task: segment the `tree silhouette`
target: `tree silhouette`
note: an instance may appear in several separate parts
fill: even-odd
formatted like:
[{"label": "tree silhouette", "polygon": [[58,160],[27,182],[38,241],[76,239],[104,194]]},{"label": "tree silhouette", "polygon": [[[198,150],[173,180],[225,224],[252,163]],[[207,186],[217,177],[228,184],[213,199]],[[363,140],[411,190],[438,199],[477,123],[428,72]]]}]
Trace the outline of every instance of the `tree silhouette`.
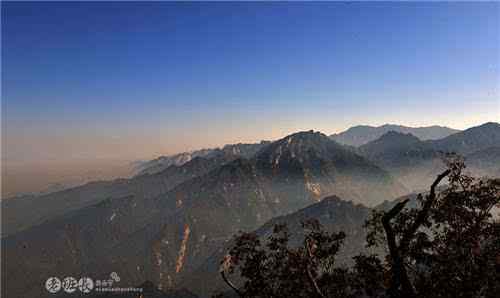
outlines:
[{"label": "tree silhouette", "polygon": [[[500,207],[500,179],[476,179],[463,174],[465,166],[462,159],[452,154],[447,159],[448,169],[437,176],[428,193],[417,196],[416,204],[408,204],[409,199],[398,201],[389,211],[374,211],[364,226],[368,229],[367,246],[388,248],[387,255],[356,256],[352,268],[338,266],[335,259],[345,237],[345,233],[330,233],[324,230],[318,220],[312,219],[303,223],[305,234],[302,244],[294,247],[289,244],[289,233],[285,225],[277,225],[264,245],[255,233],[242,233],[235,237],[235,244],[222,263],[221,276],[239,297],[497,297],[500,290],[500,222],[493,215],[494,207]],[[445,187],[438,187],[446,178],[449,182]],[[236,275],[235,283],[231,282],[228,275]],[[237,269],[240,274],[234,274]]]},{"label": "tree silhouette", "polygon": [[[266,244],[264,246],[255,233],[242,233],[236,237],[236,243],[222,263],[221,275],[228,285],[241,297],[326,297],[319,285],[318,277],[321,272],[330,268],[334,262],[334,257],[338,251],[345,237],[344,233],[327,233],[321,226],[317,220],[312,219],[304,222],[302,226],[307,232],[301,247],[289,247],[289,234],[286,225],[276,225]],[[238,266],[241,276],[245,281],[243,287],[239,290],[225,275],[231,274]]]},{"label": "tree silhouette", "polygon": [[[381,215],[374,213],[373,218],[381,218],[380,222],[370,220],[368,226],[371,231],[370,245],[377,245],[375,239],[381,239],[380,223],[385,233],[385,239],[389,249],[389,270],[392,278],[387,293],[390,297],[492,297],[500,292],[500,282],[497,270],[500,251],[500,223],[493,216],[492,209],[500,204],[500,179],[476,179],[464,174],[465,165],[460,157],[449,156],[447,170],[439,175],[431,186],[428,195],[418,195],[418,208],[404,208],[408,199],[398,203],[391,209]],[[438,184],[447,176],[449,185],[437,195],[436,189]]]}]

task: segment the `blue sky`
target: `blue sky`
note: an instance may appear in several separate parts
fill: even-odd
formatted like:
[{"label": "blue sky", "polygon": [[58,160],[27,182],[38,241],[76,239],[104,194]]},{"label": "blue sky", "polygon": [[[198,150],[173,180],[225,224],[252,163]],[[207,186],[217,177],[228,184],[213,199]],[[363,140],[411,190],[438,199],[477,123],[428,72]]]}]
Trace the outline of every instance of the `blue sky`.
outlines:
[{"label": "blue sky", "polygon": [[500,119],[500,3],[127,3],[3,3],[2,12],[3,113],[4,159],[21,160],[92,158],[139,158],[242,141],[247,142],[277,138],[297,130],[314,129],[330,134],[357,124],[381,124],[389,122],[415,126],[437,124],[463,128]]}]

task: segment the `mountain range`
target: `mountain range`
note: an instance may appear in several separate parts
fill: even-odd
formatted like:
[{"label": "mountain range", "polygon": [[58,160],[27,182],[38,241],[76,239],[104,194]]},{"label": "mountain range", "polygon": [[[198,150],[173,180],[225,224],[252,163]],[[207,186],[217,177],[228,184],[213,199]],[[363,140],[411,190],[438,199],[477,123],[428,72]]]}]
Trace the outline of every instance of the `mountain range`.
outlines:
[{"label": "mountain range", "polygon": [[[419,189],[426,189],[438,170],[444,166],[441,160],[443,151],[455,151],[464,155],[471,163],[470,170],[483,175],[498,175],[500,166],[500,123],[487,123],[435,140],[422,140],[412,134],[390,131],[357,148],[340,144],[322,133],[311,131],[298,132],[272,142],[229,145],[219,149],[206,149],[181,161],[163,164],[153,161],[132,178],[96,182],[40,196],[29,196],[3,200],[2,233],[3,265],[7,273],[2,276],[4,297],[49,297],[42,285],[49,276],[89,276],[97,279],[109,276],[110,272],[119,272],[123,286],[140,285],[147,281],[153,283],[161,293],[168,293],[176,289],[186,288],[196,294],[206,298],[221,282],[212,276],[218,267],[219,258],[230,244],[232,236],[240,230],[255,231],[264,238],[268,235],[274,223],[285,222],[295,233],[301,220],[308,217],[318,218],[329,230],[343,229],[348,235],[341,259],[345,260],[364,248],[364,232],[361,226],[370,210]],[[301,241],[298,233],[292,241]]]},{"label": "mountain range", "polygon": [[[386,133],[391,131],[411,134],[422,140],[433,140],[443,138],[460,131],[458,130],[442,126],[412,127],[390,124],[385,124],[377,127],[372,126],[362,125],[352,127],[340,133],[329,136],[337,142],[344,145],[357,147],[377,139]],[[221,148],[203,149],[159,157],[149,161],[138,161],[133,164],[135,174],[156,173],[172,165],[181,165],[196,157],[209,157],[215,152],[222,151],[246,158],[250,158],[263,147],[271,142],[262,140],[260,143],[242,143],[225,145]]]},{"label": "mountain range", "polygon": [[[318,132],[309,131],[294,134],[269,144],[250,159],[228,157],[224,154],[216,160],[198,157],[179,167],[173,165],[159,173],[142,175],[129,179],[92,184],[38,198],[26,198],[22,203],[32,200],[32,208],[11,208],[17,199],[12,199],[11,204],[5,204],[6,213],[11,215],[9,226],[18,218],[22,222],[37,215],[36,206],[45,215],[16,231],[12,230],[9,236],[3,239],[6,260],[20,260],[4,264],[10,274],[4,278],[7,292],[16,297],[29,297],[43,295],[39,286],[47,274],[78,275],[85,271],[100,276],[116,270],[127,284],[139,284],[148,279],[163,289],[172,287],[198,267],[219,247],[237,231],[254,229],[274,217],[292,212],[318,201],[325,196],[334,194],[343,196],[347,199],[372,205],[383,200],[397,197],[407,192],[392,176],[367,160]],[[23,276],[24,288],[18,285],[19,276]],[[22,272],[31,272],[27,277]]]},{"label": "mountain range", "polygon": [[423,141],[412,135],[391,131],[383,135],[378,139],[370,142],[355,149],[358,153],[382,168],[387,170],[409,189],[413,191],[424,189],[431,183],[437,173],[443,170],[445,165],[442,161],[445,152],[456,152],[465,158],[466,166],[470,158],[470,170],[473,175],[488,176],[496,176],[500,167],[498,161],[498,149],[500,142],[500,124],[491,122],[459,132],[438,140],[431,140]]},{"label": "mountain range", "polygon": [[258,152],[261,148],[270,143],[269,141],[261,141],[260,143],[250,144],[241,143],[225,145],[221,148],[206,149],[202,149],[189,152],[184,152],[172,155],[162,156],[152,160],[144,162],[137,162],[133,165],[136,175],[148,174],[152,174],[160,172],[173,165],[180,166],[188,162],[197,157],[201,157],[210,158],[222,154],[237,156],[245,158],[249,158]]},{"label": "mountain range", "polygon": [[3,227],[2,232],[4,236],[24,230],[55,217],[61,216],[72,211],[87,207],[103,200],[131,196],[146,199],[152,198],[167,192],[177,185],[185,181],[204,174],[229,161],[235,160],[236,156],[226,154],[222,152],[213,153],[212,158],[197,157],[180,166],[172,165],[160,172],[153,174],[145,174],[136,176],[130,179],[118,179],[111,181],[99,181],[91,182],[81,186],[39,196],[28,196],[9,198],[2,201],[2,207],[5,211],[2,219]]},{"label": "mountain range", "polygon": [[454,129],[442,126],[412,127],[390,124],[383,124],[385,125],[375,127],[373,126],[361,125],[352,127],[343,132],[329,136],[334,140],[345,145],[357,147],[377,139],[386,133],[392,131],[407,134],[411,134],[422,140],[434,140],[443,138],[455,133],[459,132],[459,130]]}]

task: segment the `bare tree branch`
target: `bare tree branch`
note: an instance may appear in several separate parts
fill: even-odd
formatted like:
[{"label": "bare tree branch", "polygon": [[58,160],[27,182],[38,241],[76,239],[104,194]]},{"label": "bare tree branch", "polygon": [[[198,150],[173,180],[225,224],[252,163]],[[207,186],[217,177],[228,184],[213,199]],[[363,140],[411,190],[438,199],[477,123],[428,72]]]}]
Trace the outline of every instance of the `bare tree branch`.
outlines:
[{"label": "bare tree branch", "polygon": [[326,298],[326,297],[321,291],[310,269],[310,265],[312,261],[311,261],[313,256],[312,253],[310,245],[310,241],[307,241],[306,244],[306,248],[308,253],[309,259],[309,263],[307,266],[307,271],[308,277],[314,288],[316,293],[319,297]]},{"label": "bare tree branch", "polygon": [[244,297],[244,296],[241,292],[225,275],[225,274],[224,270],[221,270],[220,272],[223,279],[227,285],[231,288],[237,293],[239,297]]},{"label": "bare tree branch", "polygon": [[410,242],[413,238],[416,232],[420,226],[424,223],[428,216],[428,214],[436,197],[435,189],[437,185],[452,171],[449,169],[438,175],[436,179],[431,186],[429,195],[427,197],[422,208],[418,213],[415,220],[411,226],[404,234],[400,242],[400,249],[404,252],[407,250]]},{"label": "bare tree branch", "polygon": [[390,221],[401,212],[409,200],[407,199],[397,204],[382,217],[382,222],[387,238],[388,245],[392,263],[392,278],[391,287],[389,291],[392,297],[416,297],[416,295],[412,285],[409,279],[403,259],[408,247],[410,242],[414,237],[417,230],[425,221],[436,197],[435,189],[442,179],[443,179],[452,171],[448,169],[439,175],[437,177],[431,186],[429,195],[428,195],[423,207],[418,213],[413,223],[408,230],[403,233],[399,246],[396,244],[396,236],[391,225]]},{"label": "bare tree branch", "polygon": [[408,278],[399,249],[396,243],[396,237],[391,225],[390,220],[396,216],[404,207],[409,200],[407,199],[397,204],[388,212],[382,217],[382,223],[386,234],[388,245],[389,251],[391,256],[392,266],[392,279],[391,286],[389,290],[389,294],[393,297],[400,297],[400,287],[403,286],[404,297],[415,297],[415,295]]}]

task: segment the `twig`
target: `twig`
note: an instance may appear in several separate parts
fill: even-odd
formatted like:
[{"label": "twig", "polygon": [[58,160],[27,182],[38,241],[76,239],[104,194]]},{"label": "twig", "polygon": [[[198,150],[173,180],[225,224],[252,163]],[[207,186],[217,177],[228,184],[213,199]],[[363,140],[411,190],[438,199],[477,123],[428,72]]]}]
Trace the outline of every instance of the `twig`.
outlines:
[{"label": "twig", "polygon": [[306,241],[306,247],[308,254],[309,258],[309,262],[307,266],[307,271],[308,277],[314,288],[316,293],[319,297],[326,298],[326,297],[321,291],[310,269],[310,265],[312,262],[312,257],[313,257],[310,246],[310,242],[308,241]]},{"label": "twig", "polygon": [[225,274],[224,270],[221,270],[220,272],[223,279],[229,287],[233,289],[240,297],[244,297],[243,293],[229,280],[227,278],[225,275]]},{"label": "twig", "polygon": [[391,297],[401,297],[399,288],[401,287],[401,294],[405,297],[416,297],[416,295],[407,273],[402,254],[405,254],[408,248],[410,242],[414,237],[417,230],[425,221],[436,197],[435,189],[442,179],[448,175],[451,171],[450,168],[439,175],[437,177],[431,186],[429,195],[428,195],[423,207],[418,213],[415,220],[408,230],[404,232],[398,248],[396,241],[396,236],[390,223],[391,219],[398,215],[409,201],[409,198],[397,204],[382,217],[382,223],[387,236],[387,240],[392,261],[392,278],[391,287],[389,290]]}]

